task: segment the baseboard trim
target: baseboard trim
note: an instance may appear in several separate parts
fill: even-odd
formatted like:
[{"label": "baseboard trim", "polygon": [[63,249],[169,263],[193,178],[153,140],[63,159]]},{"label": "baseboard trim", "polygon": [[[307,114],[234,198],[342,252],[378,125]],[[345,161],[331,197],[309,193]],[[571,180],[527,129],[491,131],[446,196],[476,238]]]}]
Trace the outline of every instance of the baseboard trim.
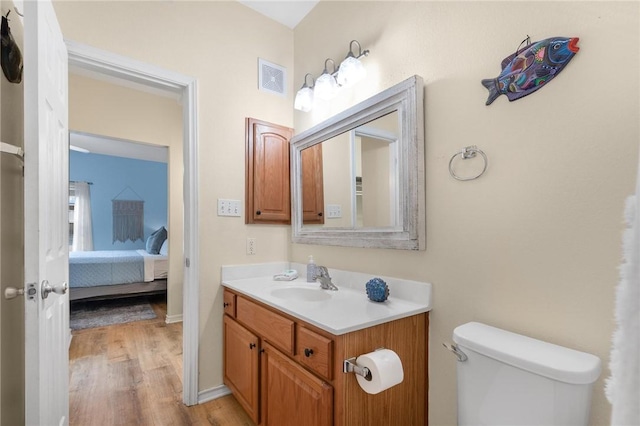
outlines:
[{"label": "baseboard trim", "polygon": [[169,324],[174,323],[183,322],[183,314],[179,314],[175,315],[166,315],[165,320],[166,323]]},{"label": "baseboard trim", "polygon": [[216,387],[201,391],[198,394],[198,404],[204,403],[227,395],[231,394],[231,390],[225,385],[221,385]]}]

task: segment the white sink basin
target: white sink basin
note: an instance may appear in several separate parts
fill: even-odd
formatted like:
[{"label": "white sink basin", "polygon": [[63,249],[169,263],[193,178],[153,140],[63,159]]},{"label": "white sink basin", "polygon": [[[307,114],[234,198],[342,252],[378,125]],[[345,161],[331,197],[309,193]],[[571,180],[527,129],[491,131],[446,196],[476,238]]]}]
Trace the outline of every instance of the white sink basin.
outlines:
[{"label": "white sink basin", "polygon": [[328,291],[317,288],[293,287],[286,287],[284,288],[279,288],[271,290],[271,295],[277,298],[288,300],[309,302],[324,301],[330,299],[331,295]]}]

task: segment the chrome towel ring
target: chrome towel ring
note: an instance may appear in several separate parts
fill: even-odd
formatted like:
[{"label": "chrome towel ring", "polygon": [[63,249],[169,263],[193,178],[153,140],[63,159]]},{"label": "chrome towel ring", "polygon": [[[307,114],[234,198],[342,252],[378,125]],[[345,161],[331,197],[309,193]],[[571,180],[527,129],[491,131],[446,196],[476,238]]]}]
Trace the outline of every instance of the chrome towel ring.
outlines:
[{"label": "chrome towel ring", "polygon": [[[473,145],[464,148],[452,156],[449,162],[449,171],[451,176],[456,179],[460,181],[466,181],[473,180],[478,178],[486,171],[488,163],[487,157],[483,151],[477,148],[477,146]],[[464,160],[476,157],[476,154],[480,154],[482,156],[484,164],[482,169],[477,175],[469,177],[463,177],[457,176],[453,170],[452,164],[455,158],[459,156]]]}]

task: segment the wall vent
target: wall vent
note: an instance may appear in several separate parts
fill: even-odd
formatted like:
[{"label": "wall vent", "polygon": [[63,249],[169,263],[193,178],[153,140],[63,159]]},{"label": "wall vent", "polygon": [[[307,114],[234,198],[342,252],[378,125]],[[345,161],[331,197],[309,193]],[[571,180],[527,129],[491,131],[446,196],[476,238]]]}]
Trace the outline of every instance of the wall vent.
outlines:
[{"label": "wall vent", "polygon": [[284,67],[274,64],[263,59],[259,58],[259,68],[258,72],[259,78],[259,89],[265,91],[282,96],[286,96],[286,70]]}]

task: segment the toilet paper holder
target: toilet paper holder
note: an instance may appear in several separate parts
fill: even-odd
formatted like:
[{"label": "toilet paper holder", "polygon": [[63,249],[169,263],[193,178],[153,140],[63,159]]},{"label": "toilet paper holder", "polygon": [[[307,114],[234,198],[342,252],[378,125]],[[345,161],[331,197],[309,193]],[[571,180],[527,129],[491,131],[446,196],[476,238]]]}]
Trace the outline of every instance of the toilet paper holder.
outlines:
[{"label": "toilet paper holder", "polygon": [[354,373],[363,377],[370,382],[372,380],[372,376],[370,370],[366,367],[361,366],[357,365],[356,361],[356,357],[353,357],[343,360],[343,373]]}]

